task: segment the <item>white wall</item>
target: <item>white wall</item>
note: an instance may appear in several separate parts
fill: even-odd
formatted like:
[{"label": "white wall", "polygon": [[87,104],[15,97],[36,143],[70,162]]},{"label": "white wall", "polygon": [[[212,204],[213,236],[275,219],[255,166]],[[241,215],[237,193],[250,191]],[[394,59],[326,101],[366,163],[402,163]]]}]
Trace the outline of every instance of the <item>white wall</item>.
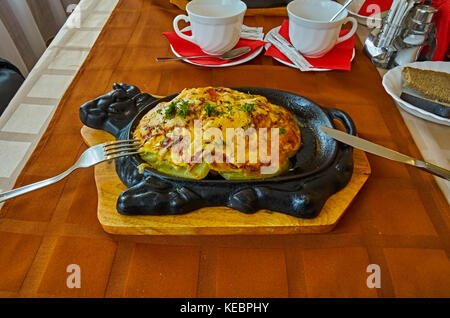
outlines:
[{"label": "white wall", "polygon": [[19,52],[2,21],[0,19],[0,57],[6,59],[12,63],[18,68],[19,68],[23,75],[27,76],[29,72]]}]

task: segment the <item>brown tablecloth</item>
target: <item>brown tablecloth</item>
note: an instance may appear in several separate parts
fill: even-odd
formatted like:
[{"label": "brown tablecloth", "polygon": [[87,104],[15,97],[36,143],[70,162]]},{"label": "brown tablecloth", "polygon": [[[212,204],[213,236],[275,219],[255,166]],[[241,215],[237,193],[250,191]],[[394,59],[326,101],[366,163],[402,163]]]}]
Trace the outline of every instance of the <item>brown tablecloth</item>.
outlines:
[{"label": "brown tablecloth", "polygon": [[[373,156],[368,154],[373,174],[333,232],[317,235],[218,236],[116,236],[105,233],[96,218],[97,197],[92,168],[77,171],[59,183],[7,202],[1,210],[0,227],[0,296],[7,297],[129,297],[446,297],[450,296],[450,264],[449,207],[432,177],[416,169]],[[168,43],[161,33],[172,29],[172,19],[181,11],[164,0],[121,0],[83,66],[64,96],[50,125],[17,182],[16,187],[54,176],[71,166],[86,148],[80,136],[81,123],[78,118],[78,110],[81,104],[111,90],[114,81],[136,85],[144,91],[160,95],[172,94],[186,87],[213,86],[257,86],[283,89],[300,94],[324,106],[342,109],[351,115],[357,126],[360,136],[404,153],[419,157],[419,153],[393,102],[383,89],[377,71],[363,53],[359,42],[351,72],[340,71],[305,73],[282,65],[263,55],[244,65],[221,69],[201,68],[183,62],[155,63],[155,57],[171,55]],[[265,32],[280,24],[283,17],[273,16],[269,14],[247,16],[244,23],[251,26],[264,26]],[[81,270],[81,288],[69,289],[66,284],[69,264],[78,264]],[[367,288],[368,264],[378,264],[381,270],[381,289]]]}]

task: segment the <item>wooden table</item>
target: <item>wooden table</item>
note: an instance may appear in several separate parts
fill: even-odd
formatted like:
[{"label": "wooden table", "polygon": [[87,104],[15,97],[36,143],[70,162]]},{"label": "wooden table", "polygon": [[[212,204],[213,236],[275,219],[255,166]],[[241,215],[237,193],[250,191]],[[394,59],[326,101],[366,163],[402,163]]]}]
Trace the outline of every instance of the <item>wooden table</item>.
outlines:
[{"label": "wooden table", "polygon": [[[118,236],[106,234],[99,225],[96,214],[97,200],[92,168],[78,171],[63,181],[50,187],[7,202],[0,212],[0,238],[3,243],[0,249],[0,296],[9,297],[320,297],[446,297],[450,296],[449,236],[450,216],[448,204],[433,177],[413,168],[368,155],[372,170],[372,176],[333,232],[319,235],[211,236]],[[113,13],[110,1],[85,1],[81,4],[94,13],[82,21],[88,25],[67,37],[69,48],[86,60],[63,96],[51,96],[52,89],[36,89],[28,91],[22,103],[39,107],[48,103],[46,122],[53,119],[34,150],[32,136],[18,128],[0,133],[16,146],[27,145],[26,150],[15,148],[17,152],[32,152],[30,159],[24,168],[16,166],[13,172],[19,174],[16,187],[55,175],[71,165],[86,147],[79,134],[81,126],[77,113],[81,104],[110,90],[113,82],[126,82],[139,86],[142,90],[161,95],[173,93],[185,87],[208,85],[237,86],[241,85],[279,88],[303,95],[324,106],[343,109],[352,116],[362,137],[411,155],[422,157],[396,106],[381,86],[378,72],[362,53],[360,42],[351,72],[300,73],[261,55],[248,64],[226,69],[205,69],[184,63],[156,64],[153,57],[170,55],[170,48],[160,33],[171,29],[171,20],[181,11],[164,0],[120,0]],[[41,65],[46,75],[59,76],[53,87],[69,85],[73,71],[59,69],[57,54],[52,61]],[[252,26],[264,26],[265,32],[280,24],[284,17],[268,13],[246,16],[245,23]],[[368,288],[366,282],[370,263],[379,265],[381,270],[381,289]],[[71,264],[78,264],[81,270],[81,288],[68,289],[66,282]],[[93,42],[99,36],[92,50],[83,48],[85,41]],[[110,18],[105,27],[99,27],[102,15]]]}]

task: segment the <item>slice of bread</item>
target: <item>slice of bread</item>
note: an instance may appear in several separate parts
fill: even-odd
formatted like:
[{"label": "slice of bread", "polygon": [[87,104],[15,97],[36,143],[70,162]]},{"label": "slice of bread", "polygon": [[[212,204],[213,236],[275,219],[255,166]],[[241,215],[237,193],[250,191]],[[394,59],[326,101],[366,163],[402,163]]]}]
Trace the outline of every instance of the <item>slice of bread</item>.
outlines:
[{"label": "slice of bread", "polygon": [[448,73],[425,70],[409,67],[404,67],[402,71],[403,86],[408,88],[430,99],[448,104],[450,104],[450,74]]}]

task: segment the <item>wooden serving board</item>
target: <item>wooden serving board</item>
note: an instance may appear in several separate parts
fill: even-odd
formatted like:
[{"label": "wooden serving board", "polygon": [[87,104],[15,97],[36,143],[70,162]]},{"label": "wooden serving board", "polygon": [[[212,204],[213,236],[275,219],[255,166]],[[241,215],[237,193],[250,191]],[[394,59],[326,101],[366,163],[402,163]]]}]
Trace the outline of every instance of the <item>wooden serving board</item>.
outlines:
[{"label": "wooden serving board", "polygon": [[[333,195],[328,199],[318,217],[311,219],[302,219],[280,213],[264,210],[259,211],[254,214],[245,214],[227,207],[213,207],[203,208],[183,215],[169,216],[127,216],[119,214],[116,209],[117,198],[126,188],[121,182],[115,170],[114,162],[110,161],[95,165],[95,177],[98,193],[98,218],[105,231],[112,234],[133,235],[227,235],[235,234],[245,235],[276,234],[311,233],[323,233],[331,231],[336,225],[350,204],[367,180],[371,172],[370,165],[364,152],[354,149],[354,170],[351,180],[345,188]],[[83,138],[87,145],[91,146],[116,139],[111,135],[102,131],[83,126],[81,132]]]}]

